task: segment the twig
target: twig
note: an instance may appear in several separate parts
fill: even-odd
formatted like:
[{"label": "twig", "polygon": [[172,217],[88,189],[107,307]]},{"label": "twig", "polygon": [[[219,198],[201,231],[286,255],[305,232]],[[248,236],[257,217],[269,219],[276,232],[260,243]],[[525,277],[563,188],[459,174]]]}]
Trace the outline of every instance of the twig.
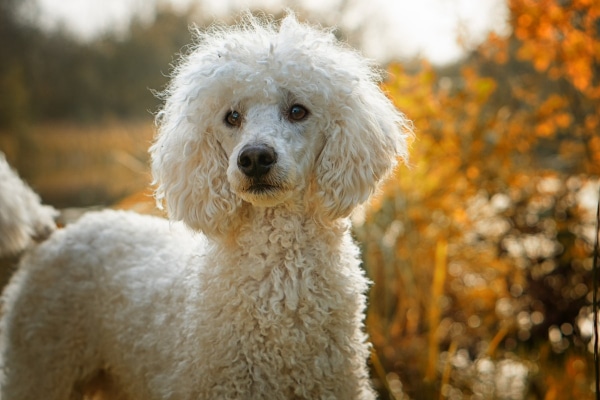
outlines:
[{"label": "twig", "polygon": [[383,366],[374,348],[371,348],[371,361],[373,365],[375,372],[376,372],[388,393],[391,400],[396,400],[393,392],[392,391],[386,376],[385,368]]}]

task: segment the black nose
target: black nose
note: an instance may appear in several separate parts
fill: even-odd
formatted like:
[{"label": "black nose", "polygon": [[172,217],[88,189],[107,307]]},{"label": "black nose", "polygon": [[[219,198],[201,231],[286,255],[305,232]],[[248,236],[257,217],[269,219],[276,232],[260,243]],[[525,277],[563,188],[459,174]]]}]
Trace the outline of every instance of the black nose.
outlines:
[{"label": "black nose", "polygon": [[247,176],[253,178],[258,178],[266,175],[277,160],[277,155],[272,147],[262,144],[257,145],[247,145],[240,151],[237,162],[239,169]]}]

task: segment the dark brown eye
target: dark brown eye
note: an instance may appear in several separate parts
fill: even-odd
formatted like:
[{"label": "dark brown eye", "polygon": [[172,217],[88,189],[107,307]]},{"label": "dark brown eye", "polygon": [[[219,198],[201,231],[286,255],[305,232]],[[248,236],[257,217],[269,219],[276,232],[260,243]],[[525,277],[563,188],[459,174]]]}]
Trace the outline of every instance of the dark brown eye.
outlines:
[{"label": "dark brown eye", "polygon": [[304,119],[308,116],[309,113],[307,109],[301,105],[297,104],[293,104],[295,105],[292,105],[288,113],[288,117],[290,121],[296,122],[300,121]]},{"label": "dark brown eye", "polygon": [[231,111],[226,114],[224,122],[228,125],[234,127],[240,126],[241,124],[242,117],[240,113],[236,111]]}]

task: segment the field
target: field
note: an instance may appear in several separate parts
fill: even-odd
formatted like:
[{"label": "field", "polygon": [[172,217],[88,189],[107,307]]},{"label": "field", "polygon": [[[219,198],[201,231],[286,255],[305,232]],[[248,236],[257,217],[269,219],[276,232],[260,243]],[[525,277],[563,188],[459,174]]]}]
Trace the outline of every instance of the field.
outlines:
[{"label": "field", "polygon": [[9,162],[18,169],[20,174],[42,197],[44,201],[59,208],[70,207],[82,207],[114,204],[131,194],[142,192],[148,188],[151,180],[149,171],[147,150],[151,143],[154,133],[154,125],[149,121],[133,123],[108,123],[96,126],[84,126],[72,124],[62,124],[35,126],[18,135],[0,135],[0,149],[6,153]]}]

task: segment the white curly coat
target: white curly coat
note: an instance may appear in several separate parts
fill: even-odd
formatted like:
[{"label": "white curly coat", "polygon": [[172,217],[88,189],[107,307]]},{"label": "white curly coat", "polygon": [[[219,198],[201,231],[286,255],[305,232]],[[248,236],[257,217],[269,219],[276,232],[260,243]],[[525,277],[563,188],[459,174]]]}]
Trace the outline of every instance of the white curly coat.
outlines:
[{"label": "white curly coat", "polygon": [[58,214],[52,207],[41,205],[39,196],[20,180],[18,176],[10,169],[4,155],[0,151],[0,257],[7,256],[13,256],[32,244],[36,240],[44,240],[56,227],[54,217]]},{"label": "white curly coat", "polygon": [[[151,152],[157,199],[165,202],[171,221],[125,212],[106,211],[90,214],[29,250],[4,294],[0,344],[2,369],[0,400],[81,399],[86,388],[114,399],[374,399],[367,369],[369,347],[363,325],[367,281],[361,269],[358,250],[351,237],[348,216],[356,206],[366,201],[404,153],[408,124],[377,86],[378,76],[370,64],[353,51],[335,41],[334,34],[299,23],[291,14],[278,25],[248,16],[235,28],[214,28],[199,35],[196,45],[177,67],[165,95],[166,103],[158,118],[159,131]],[[244,171],[247,163],[241,160],[246,149],[259,149],[261,173]]]}]

